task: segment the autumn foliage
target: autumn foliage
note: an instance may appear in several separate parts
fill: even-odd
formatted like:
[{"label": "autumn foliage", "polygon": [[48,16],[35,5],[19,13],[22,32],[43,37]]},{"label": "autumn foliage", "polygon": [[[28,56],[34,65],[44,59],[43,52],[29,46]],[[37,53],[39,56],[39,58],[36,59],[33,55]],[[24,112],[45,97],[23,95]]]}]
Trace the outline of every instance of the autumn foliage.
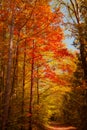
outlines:
[{"label": "autumn foliage", "polygon": [[[46,84],[47,82],[51,82],[55,84],[63,85],[67,85],[67,80],[63,80],[63,74],[66,70],[67,74],[74,72],[71,68],[70,64],[64,63],[63,64],[62,60],[67,59],[68,62],[71,58],[74,59],[74,56],[67,49],[63,42],[64,36],[63,31],[60,26],[62,22],[62,18],[63,16],[58,7],[55,11],[52,11],[49,5],[48,1],[41,0],[43,1],[36,0],[31,1],[25,0],[26,1],[20,0],[7,0],[3,1],[3,0],[2,1],[0,5],[0,41],[1,43],[0,48],[0,52],[1,60],[0,58],[1,76],[1,84],[0,93],[1,98],[0,102],[2,103],[1,110],[3,109],[0,120],[1,120],[2,124],[0,127],[3,130],[8,127],[8,128],[12,128],[12,124],[13,125],[15,130],[16,128],[16,124],[18,127],[18,124],[13,120],[19,120],[19,122],[21,121],[19,128],[24,129],[24,127],[28,128],[28,122],[29,124],[29,130],[31,130],[32,124],[32,120],[34,115],[33,108],[33,104],[35,99],[36,101],[35,94],[37,97],[37,105],[39,105],[40,101],[40,97],[39,93],[44,89],[46,89]],[[28,105],[27,109],[25,106],[26,102]],[[14,113],[11,110],[16,109]],[[59,69],[60,73],[56,71]],[[19,113],[19,115],[17,118],[17,113]],[[42,82],[44,82],[44,86]],[[11,119],[11,115],[12,113],[12,117]],[[24,123],[23,125],[21,124]]]}]

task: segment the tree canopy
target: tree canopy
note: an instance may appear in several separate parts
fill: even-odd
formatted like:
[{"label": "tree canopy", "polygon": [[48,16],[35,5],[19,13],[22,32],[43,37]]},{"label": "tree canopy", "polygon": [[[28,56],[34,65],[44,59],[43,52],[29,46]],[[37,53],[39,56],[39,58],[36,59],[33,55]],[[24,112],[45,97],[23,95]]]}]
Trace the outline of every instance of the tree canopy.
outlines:
[{"label": "tree canopy", "polygon": [[[87,49],[86,45],[87,41],[87,32],[86,28],[87,24],[87,15],[86,10],[87,6],[87,1],[85,0],[81,1],[77,0],[72,1],[72,0],[67,1],[63,0],[62,1],[52,0],[5,0],[1,0],[0,3],[0,66],[0,129],[3,130],[24,130],[45,129],[44,127],[48,126],[50,122],[58,122],[62,124],[66,124],[74,126],[82,130],[86,130],[87,122],[86,118],[87,98],[86,83],[87,85]],[[64,28],[70,31],[74,39],[75,40],[71,43],[76,47],[77,51],[72,51],[68,49],[66,45],[63,41],[66,38],[64,34],[65,32]],[[68,15],[67,20],[65,20],[65,15]]]}]

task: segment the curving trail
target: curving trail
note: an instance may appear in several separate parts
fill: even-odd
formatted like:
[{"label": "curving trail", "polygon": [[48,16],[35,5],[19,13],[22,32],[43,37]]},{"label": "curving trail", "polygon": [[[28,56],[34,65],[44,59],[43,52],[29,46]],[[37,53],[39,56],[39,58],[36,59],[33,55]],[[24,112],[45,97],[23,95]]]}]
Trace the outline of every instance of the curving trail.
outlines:
[{"label": "curving trail", "polygon": [[47,130],[77,130],[75,127],[71,126],[61,126],[60,124],[52,123],[47,127]]},{"label": "curving trail", "polygon": [[67,127],[50,127],[46,130],[76,130],[76,128],[71,126]]}]

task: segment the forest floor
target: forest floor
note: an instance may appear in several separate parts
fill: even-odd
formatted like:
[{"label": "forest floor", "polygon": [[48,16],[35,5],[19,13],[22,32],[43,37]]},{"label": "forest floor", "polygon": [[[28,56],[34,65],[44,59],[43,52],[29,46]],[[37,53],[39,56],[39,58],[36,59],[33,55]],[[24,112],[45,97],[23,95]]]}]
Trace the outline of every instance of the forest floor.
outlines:
[{"label": "forest floor", "polygon": [[72,126],[63,126],[59,124],[52,124],[54,123],[50,124],[47,128],[47,130],[76,130],[76,128]]}]

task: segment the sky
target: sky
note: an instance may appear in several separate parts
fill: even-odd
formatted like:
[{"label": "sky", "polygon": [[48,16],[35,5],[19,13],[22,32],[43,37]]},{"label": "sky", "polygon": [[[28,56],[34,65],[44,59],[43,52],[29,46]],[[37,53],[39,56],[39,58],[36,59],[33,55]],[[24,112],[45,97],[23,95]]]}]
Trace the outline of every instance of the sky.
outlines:
[{"label": "sky", "polygon": [[[73,44],[74,38],[75,37],[68,37],[65,35],[69,34],[70,36],[70,32],[66,30],[64,31],[65,39],[63,41],[66,45],[66,47],[70,50],[74,51],[77,50],[72,44]],[[56,0],[52,0],[52,2],[50,2],[51,7],[54,8],[56,8],[54,7],[58,4]],[[65,9],[60,10],[65,13]],[[55,3],[55,4],[54,5],[54,3]],[[64,20],[65,22],[65,19]]]},{"label": "sky", "polygon": [[73,51],[77,49],[72,45],[73,43],[74,38],[64,38],[66,39],[62,41],[66,44],[66,45],[68,49]]},{"label": "sky", "polygon": [[77,50],[72,44],[73,44],[74,38],[75,37],[69,37],[66,35],[70,35],[70,32],[67,30],[64,31],[65,39],[63,41],[66,45],[66,47],[70,50],[74,51]]}]

